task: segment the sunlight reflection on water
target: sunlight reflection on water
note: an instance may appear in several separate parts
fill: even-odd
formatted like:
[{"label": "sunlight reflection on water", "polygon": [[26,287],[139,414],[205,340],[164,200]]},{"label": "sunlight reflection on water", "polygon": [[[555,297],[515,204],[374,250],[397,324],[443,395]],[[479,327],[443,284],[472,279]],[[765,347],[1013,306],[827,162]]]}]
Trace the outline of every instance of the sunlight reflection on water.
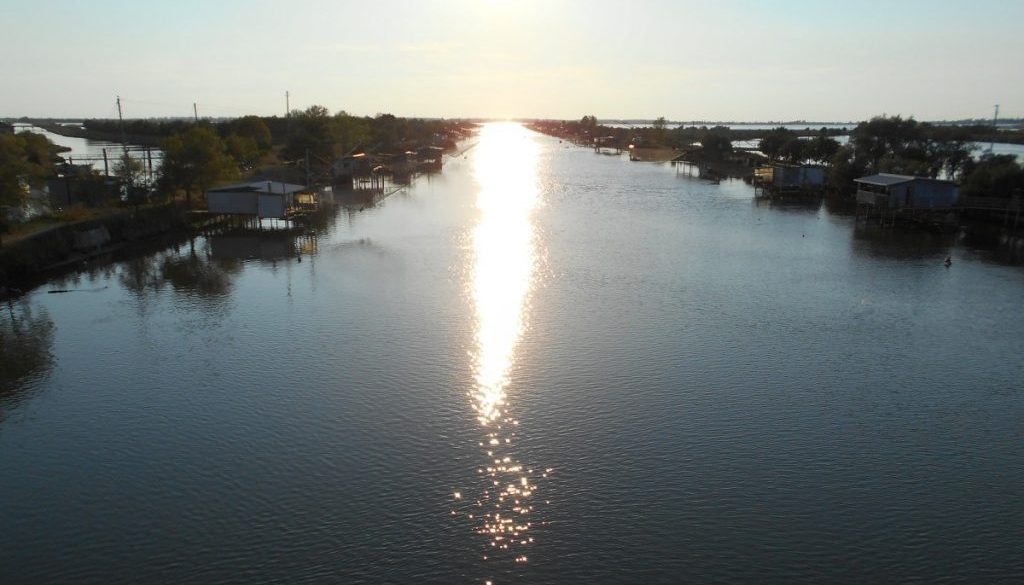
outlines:
[{"label": "sunlight reflection on water", "polygon": [[478,186],[476,204],[480,219],[472,234],[472,266],[471,291],[475,312],[475,350],[473,356],[475,385],[469,396],[484,434],[480,444],[486,461],[477,471],[487,483],[475,499],[462,500],[461,494],[455,494],[476,532],[488,539],[483,559],[503,559],[508,562],[525,563],[528,559],[524,548],[534,540],[527,534],[532,525],[530,517],[536,492],[535,479],[547,474],[524,466],[514,454],[516,431],[520,422],[510,415],[507,406],[510,371],[515,361],[517,345],[526,326],[530,293],[535,281],[537,258],[532,214],[540,205],[537,171],[539,147],[534,136],[518,124],[492,124],[483,128],[475,155],[474,175]]}]

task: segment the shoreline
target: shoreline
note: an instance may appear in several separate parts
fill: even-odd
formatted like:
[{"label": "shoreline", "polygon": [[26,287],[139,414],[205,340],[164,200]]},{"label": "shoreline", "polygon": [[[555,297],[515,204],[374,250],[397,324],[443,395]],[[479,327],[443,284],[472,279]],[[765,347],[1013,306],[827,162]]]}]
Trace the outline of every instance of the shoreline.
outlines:
[{"label": "shoreline", "polygon": [[118,133],[111,133],[71,126],[67,126],[46,122],[31,122],[36,126],[54,134],[67,137],[96,141],[120,143],[124,140],[131,144],[149,147],[159,148],[163,138],[152,136],[133,134],[127,134],[123,137]]},{"label": "shoreline", "polygon": [[[204,234],[224,226],[225,221],[219,221],[202,211],[190,210],[183,203],[175,202],[128,209],[111,210],[97,217],[55,224],[19,237],[12,241],[3,240],[0,251],[0,299],[20,296],[44,284],[50,279],[73,272],[82,265],[108,257],[110,262],[117,262],[119,257],[130,257],[151,252],[154,244],[160,247]],[[394,184],[378,192],[359,190],[335,192],[331,202],[314,213],[322,213],[342,207],[362,209],[375,206],[392,195],[406,189],[424,173],[416,173],[408,184]],[[103,242],[91,248],[82,248],[82,240],[98,234]],[[476,145],[472,142],[459,155]]]},{"label": "shoreline", "polygon": [[9,245],[5,242],[0,251],[0,279],[9,290],[32,288],[82,262],[174,233],[190,233],[196,228],[183,205],[173,203],[117,211],[93,218],[59,224],[21,238]]}]

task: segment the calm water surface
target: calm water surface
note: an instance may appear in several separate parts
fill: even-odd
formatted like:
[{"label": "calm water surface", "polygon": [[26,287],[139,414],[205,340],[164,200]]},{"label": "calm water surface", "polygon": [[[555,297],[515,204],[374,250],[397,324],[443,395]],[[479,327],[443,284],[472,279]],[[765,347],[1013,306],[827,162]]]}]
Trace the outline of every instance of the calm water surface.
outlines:
[{"label": "calm water surface", "polygon": [[711,185],[675,174],[673,168],[602,157],[507,124],[484,128],[475,147],[448,161],[443,172],[364,210],[343,210],[315,234],[298,238],[261,235],[209,236],[53,282],[4,307],[0,336],[0,583],[861,583],[865,582],[1020,583],[1024,578],[1024,271],[943,238],[855,228],[851,219],[823,208],[758,205],[742,182]]}]

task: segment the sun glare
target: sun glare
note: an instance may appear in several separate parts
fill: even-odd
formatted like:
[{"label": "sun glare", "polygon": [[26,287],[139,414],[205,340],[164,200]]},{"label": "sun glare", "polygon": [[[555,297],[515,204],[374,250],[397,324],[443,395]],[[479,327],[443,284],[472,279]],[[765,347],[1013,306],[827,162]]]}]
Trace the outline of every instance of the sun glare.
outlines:
[{"label": "sun glare", "polygon": [[477,204],[480,220],[473,234],[473,296],[477,317],[475,363],[477,411],[482,423],[486,424],[500,418],[510,368],[523,327],[525,307],[534,272],[534,237],[531,215],[538,202],[538,189],[536,177],[537,146],[529,132],[519,124],[490,124],[482,130],[475,160],[475,177],[479,185]]},{"label": "sun glare", "polygon": [[510,415],[506,406],[507,390],[518,344],[524,330],[536,263],[535,239],[532,216],[540,201],[537,176],[538,146],[532,134],[518,124],[503,123],[484,126],[474,156],[474,174],[478,186],[476,203],[479,219],[472,235],[473,270],[471,287],[475,310],[474,388],[471,392],[472,403],[484,435],[479,444],[487,461],[478,470],[485,482],[483,492],[463,511],[475,525],[475,531],[486,538],[488,552],[482,558],[504,557],[516,563],[526,563],[528,558],[519,550],[534,541],[528,535],[536,477],[514,457],[515,440],[519,422]]}]

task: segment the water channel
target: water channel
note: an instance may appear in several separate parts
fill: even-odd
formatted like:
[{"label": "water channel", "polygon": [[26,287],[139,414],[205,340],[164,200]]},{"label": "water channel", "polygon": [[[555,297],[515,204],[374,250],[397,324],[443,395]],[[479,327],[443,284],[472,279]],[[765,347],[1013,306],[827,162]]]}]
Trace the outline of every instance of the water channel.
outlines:
[{"label": "water channel", "polygon": [[475,146],[376,206],[343,210],[302,238],[268,233],[201,236],[52,281],[3,307],[0,332],[0,583],[637,583],[1021,582],[1024,576],[1024,310],[1024,270],[944,236],[866,228],[826,205],[780,206],[757,202],[742,181],[707,184],[670,167],[601,156],[509,123],[484,127]]}]

